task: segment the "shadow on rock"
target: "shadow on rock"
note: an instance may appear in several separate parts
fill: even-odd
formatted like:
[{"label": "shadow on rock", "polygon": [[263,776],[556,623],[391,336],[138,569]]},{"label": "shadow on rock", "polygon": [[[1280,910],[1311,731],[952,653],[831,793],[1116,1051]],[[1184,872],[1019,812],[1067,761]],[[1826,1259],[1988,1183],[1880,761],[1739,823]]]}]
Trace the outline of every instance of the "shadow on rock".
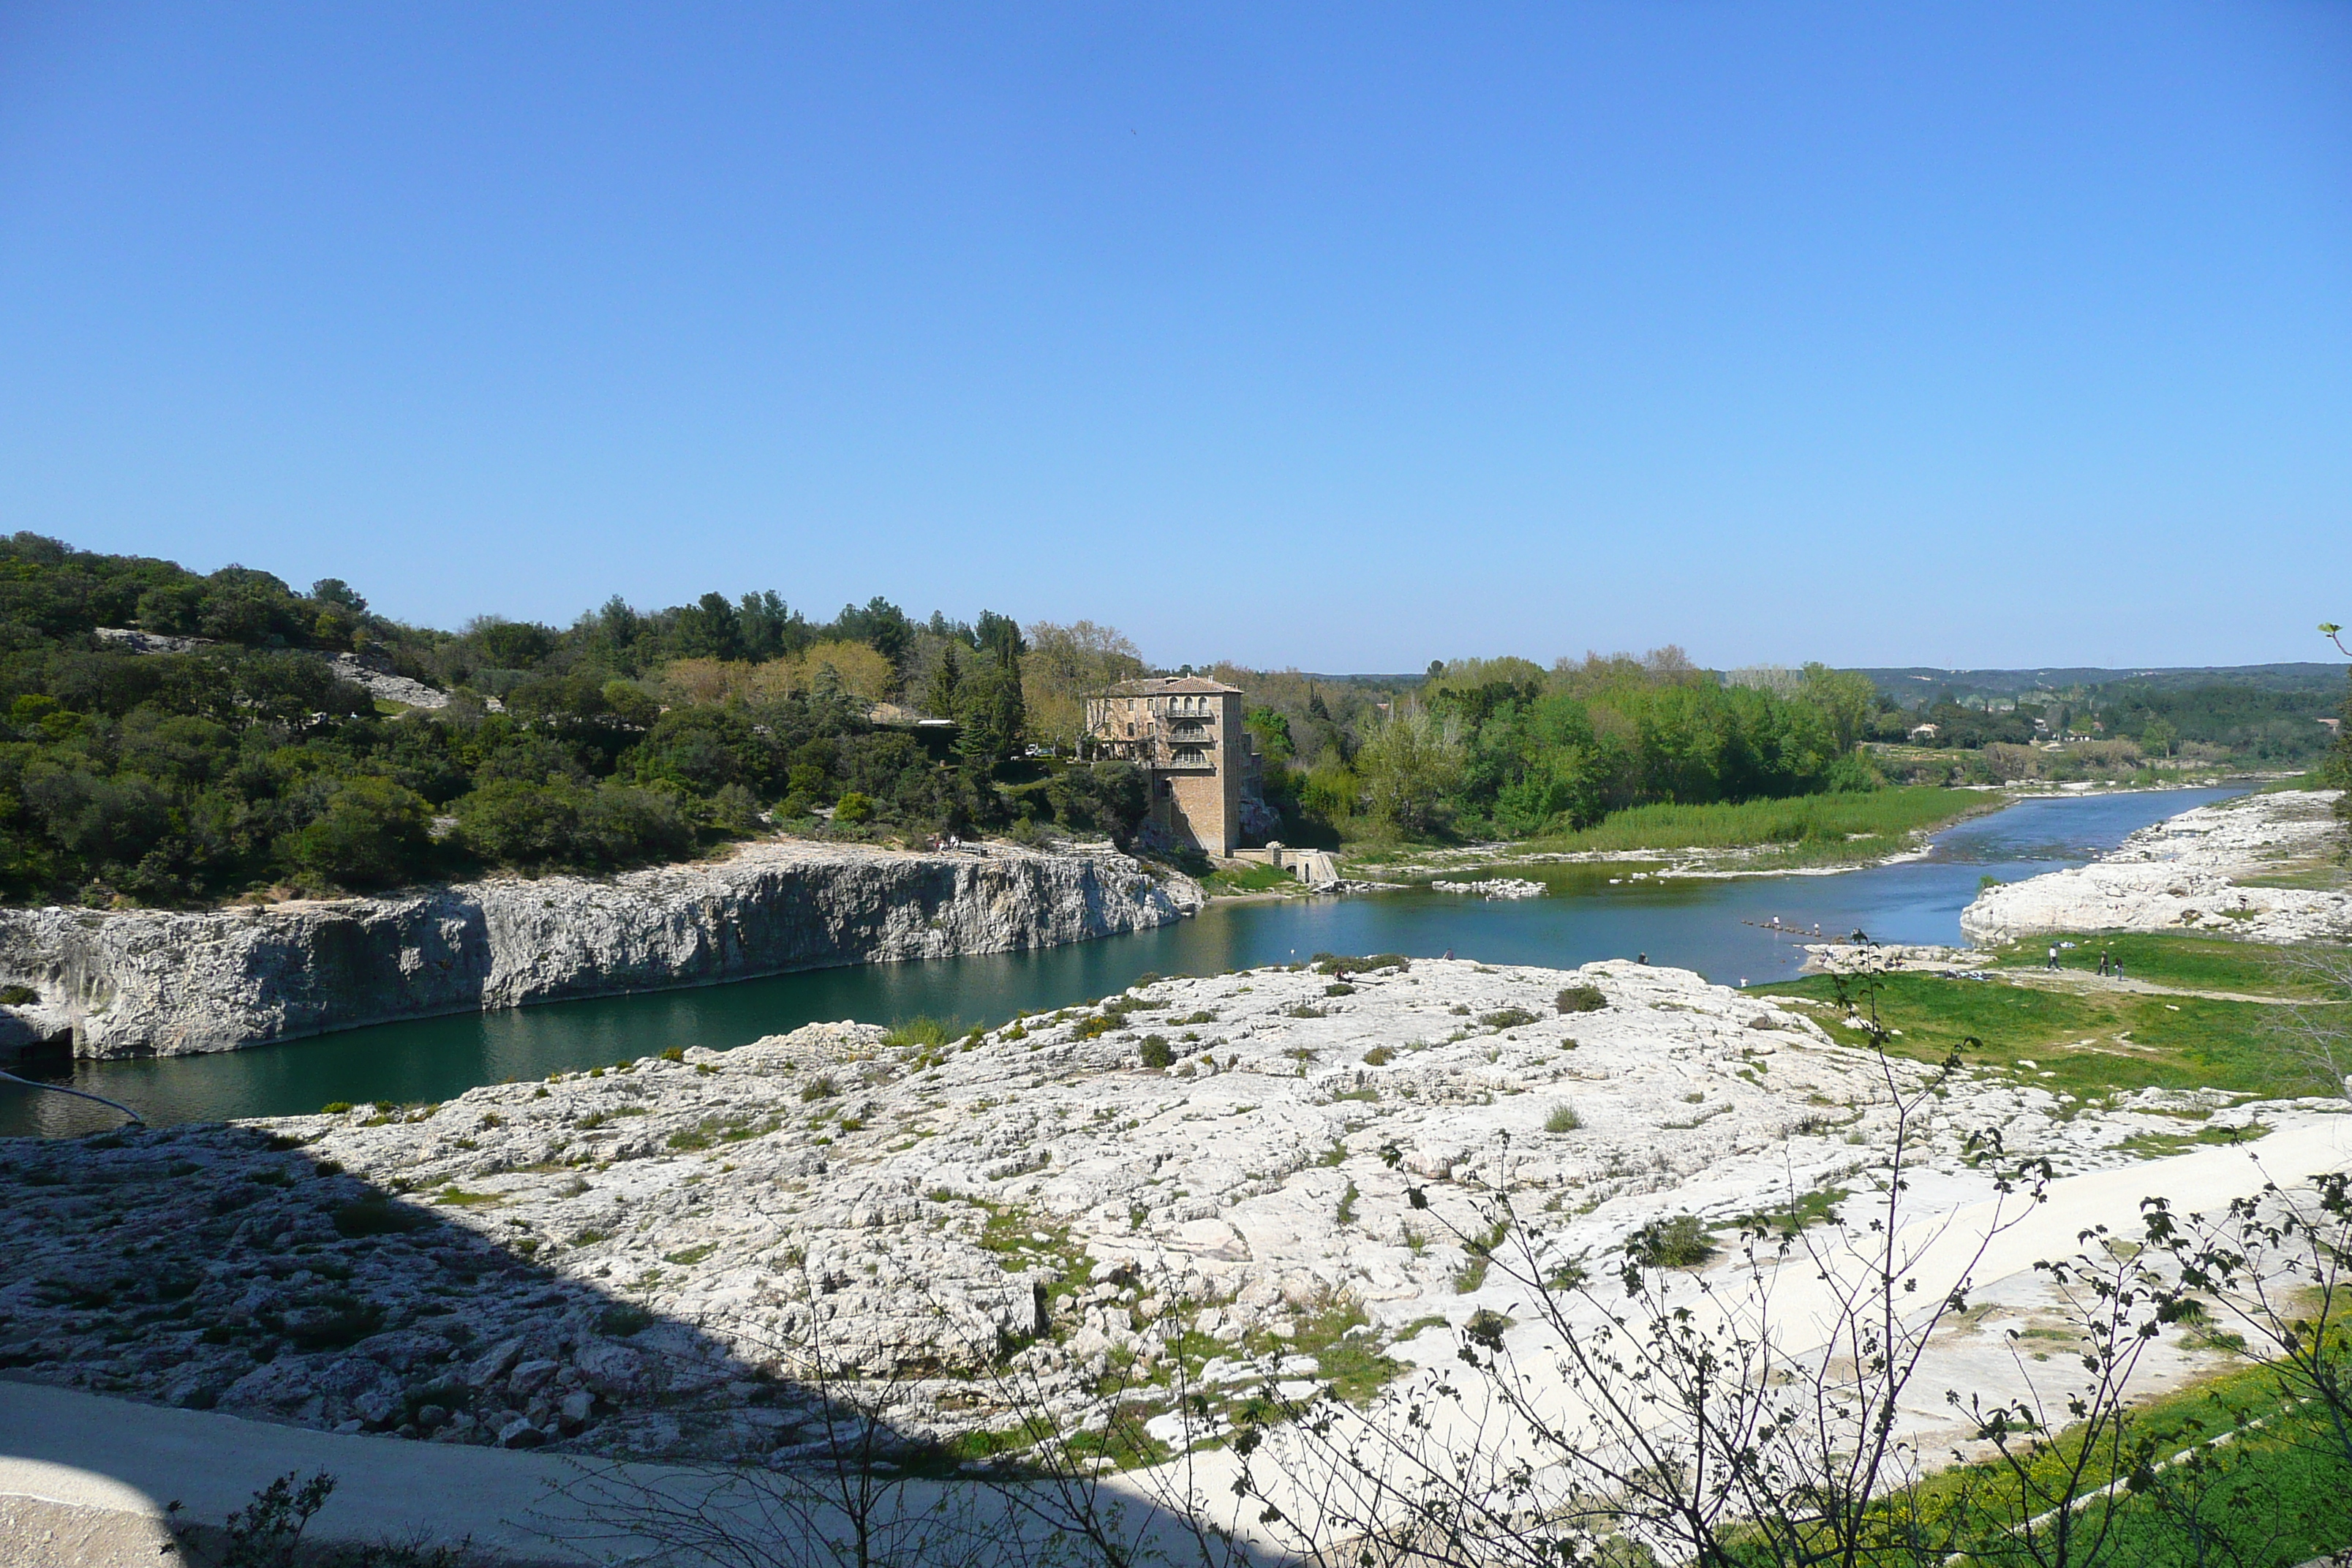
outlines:
[{"label": "shadow on rock", "polygon": [[[0,1142],[0,1209],[7,1213],[9,1248],[0,1259],[0,1367],[15,1375],[137,1399],[351,1433],[617,1456],[763,1459],[864,1418],[703,1333],[530,1260],[535,1241],[507,1247],[452,1221],[467,1200],[388,1193],[305,1151],[294,1138],[236,1126],[195,1124],[59,1140]],[[877,1452],[914,1451],[923,1445],[876,1431]]]}]

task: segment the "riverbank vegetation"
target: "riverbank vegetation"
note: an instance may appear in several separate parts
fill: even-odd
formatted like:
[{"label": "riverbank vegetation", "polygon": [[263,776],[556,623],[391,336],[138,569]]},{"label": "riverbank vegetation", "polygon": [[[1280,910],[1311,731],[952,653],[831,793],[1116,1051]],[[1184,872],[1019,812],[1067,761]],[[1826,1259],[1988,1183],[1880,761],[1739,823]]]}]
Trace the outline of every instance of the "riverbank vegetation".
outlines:
[{"label": "riverbank vegetation", "polygon": [[1221,668],[1219,676],[1253,692],[1250,723],[1267,763],[1268,794],[1298,841],[1347,842],[1545,837],[1591,830],[1614,813],[1650,805],[1697,805],[1874,790],[1885,781],[1856,746],[1874,698],[1865,679],[1811,665],[1784,689],[1727,683],[1670,647],[1642,658],[1593,656],[1545,668],[1519,658],[1438,663],[1411,689],[1377,700],[1360,688],[1344,689],[1339,709],[1318,683]]},{"label": "riverbank vegetation", "polygon": [[[393,622],[338,579],[299,592],[268,573],[235,566],[201,576],[165,561],[88,552],[22,533],[0,544],[0,897],[95,904],[197,904],[267,889],[367,889],[490,868],[605,869],[674,858],[774,825],[853,837],[967,832],[1040,815],[1067,828],[1127,838],[1144,810],[1142,781],[1126,763],[1047,771],[1028,758],[1033,695],[1047,731],[1069,725],[1078,692],[1142,669],[1124,640],[1089,626],[1022,627],[1000,615],[917,622],[880,598],[814,622],[769,592],[644,612],[615,599],[563,628],[485,618],[452,634]],[[369,688],[377,676],[399,676],[432,690],[377,683],[417,698],[415,705],[380,699]]]},{"label": "riverbank vegetation", "polygon": [[[1145,779],[1129,763],[1079,760],[1084,697],[1148,669],[1133,643],[1102,625],[912,616],[880,596],[815,619],[768,591],[644,610],[616,597],[562,627],[484,617],[452,633],[394,621],[337,578],[301,590],[243,565],[199,575],[167,561],[91,552],[24,533],[0,542],[0,900],[195,905],[250,894],[378,889],[495,868],[605,870],[677,858],[766,831],[897,841],[989,832],[1035,844],[1076,834],[1133,842],[1146,811]],[[1205,671],[1244,689],[1269,810],[1252,818],[1259,837],[1355,850],[1502,838],[1564,848],[1765,847],[1783,864],[1868,858],[1956,813],[1942,790],[1885,791],[1888,774],[1939,786],[1959,773],[2055,775],[2074,763],[2024,744],[2013,767],[1995,740],[1967,752],[1872,746],[1899,709],[1861,673],[1807,668],[1715,674],[1669,647],[1641,658],[1454,660],[1410,677],[1328,678],[1220,666]]]}]

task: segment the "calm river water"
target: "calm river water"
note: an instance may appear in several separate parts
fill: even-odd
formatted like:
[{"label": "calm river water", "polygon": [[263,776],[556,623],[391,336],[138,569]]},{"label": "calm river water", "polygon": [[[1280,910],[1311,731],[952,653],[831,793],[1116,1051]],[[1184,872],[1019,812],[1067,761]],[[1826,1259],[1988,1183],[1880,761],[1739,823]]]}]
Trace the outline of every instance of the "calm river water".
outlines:
[{"label": "calm river water", "polygon": [[[1748,923],[1773,920],[1836,935],[1860,928],[1880,942],[1958,942],[1958,917],[1987,875],[2007,882],[2090,859],[2142,826],[2242,790],[2206,789],[2027,800],[1945,831],[1924,859],[1830,875],[1720,879],[1631,879],[1628,864],[1560,866],[1517,873],[1547,882],[1545,898],[1492,901],[1424,891],[1213,906],[1200,917],[1152,932],[1033,952],[817,971],[714,986],[392,1024],[236,1052],[153,1060],[79,1064],[62,1081],[134,1104],[152,1123],[307,1112],[331,1100],[440,1100],[481,1083],[539,1077],[690,1045],[729,1047],[817,1020],[896,1021],[925,1014],[970,1026],[1103,996],[1146,973],[1205,974],[1328,952],[1462,957],[1557,966],[1640,955],[1733,984],[1789,978],[1803,960],[1799,942]],[[0,1134],[66,1134],[113,1124],[114,1114],[82,1101],[0,1083]]]}]

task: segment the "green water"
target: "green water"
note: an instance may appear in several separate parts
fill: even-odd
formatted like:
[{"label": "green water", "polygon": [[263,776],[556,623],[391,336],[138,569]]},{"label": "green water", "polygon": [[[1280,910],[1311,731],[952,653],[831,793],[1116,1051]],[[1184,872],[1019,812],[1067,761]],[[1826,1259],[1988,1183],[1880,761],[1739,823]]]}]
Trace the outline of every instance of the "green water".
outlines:
[{"label": "green water", "polygon": [[[330,1100],[441,1100],[480,1083],[534,1078],[691,1045],[725,1048],[822,1019],[896,1022],[923,1014],[969,1026],[1091,1000],[1121,989],[1144,973],[1210,973],[1306,957],[1318,951],[1435,956],[1450,950],[1487,962],[1570,966],[1597,959],[1645,957],[1731,984],[1788,978],[1802,960],[1799,942],[1756,926],[1769,919],[1839,935],[1860,927],[1880,941],[1958,942],[1958,917],[1987,874],[2007,881],[2086,860],[2141,826],[2238,791],[2200,790],[2027,801],[1945,832],[1927,859],[1838,874],[1743,879],[1631,879],[1628,865],[1557,867],[1526,873],[1548,883],[1546,898],[1496,902],[1424,891],[1213,906],[1198,918],[1154,931],[1033,952],[816,971],[715,986],[404,1022],[225,1054],[77,1065],[56,1079],[126,1101],[153,1123],[313,1111]],[[67,1134],[114,1124],[114,1114],[89,1103],[0,1084],[0,1134]]]}]

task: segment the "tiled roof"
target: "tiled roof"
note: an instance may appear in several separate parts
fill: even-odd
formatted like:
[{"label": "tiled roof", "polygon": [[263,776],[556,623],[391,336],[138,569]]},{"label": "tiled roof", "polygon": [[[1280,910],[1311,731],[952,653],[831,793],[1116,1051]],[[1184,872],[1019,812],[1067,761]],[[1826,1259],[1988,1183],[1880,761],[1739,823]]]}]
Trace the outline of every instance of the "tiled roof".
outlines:
[{"label": "tiled roof", "polygon": [[1111,687],[1106,694],[1113,696],[1146,696],[1166,694],[1201,694],[1238,693],[1241,689],[1200,677],[1157,677],[1125,682]]}]

